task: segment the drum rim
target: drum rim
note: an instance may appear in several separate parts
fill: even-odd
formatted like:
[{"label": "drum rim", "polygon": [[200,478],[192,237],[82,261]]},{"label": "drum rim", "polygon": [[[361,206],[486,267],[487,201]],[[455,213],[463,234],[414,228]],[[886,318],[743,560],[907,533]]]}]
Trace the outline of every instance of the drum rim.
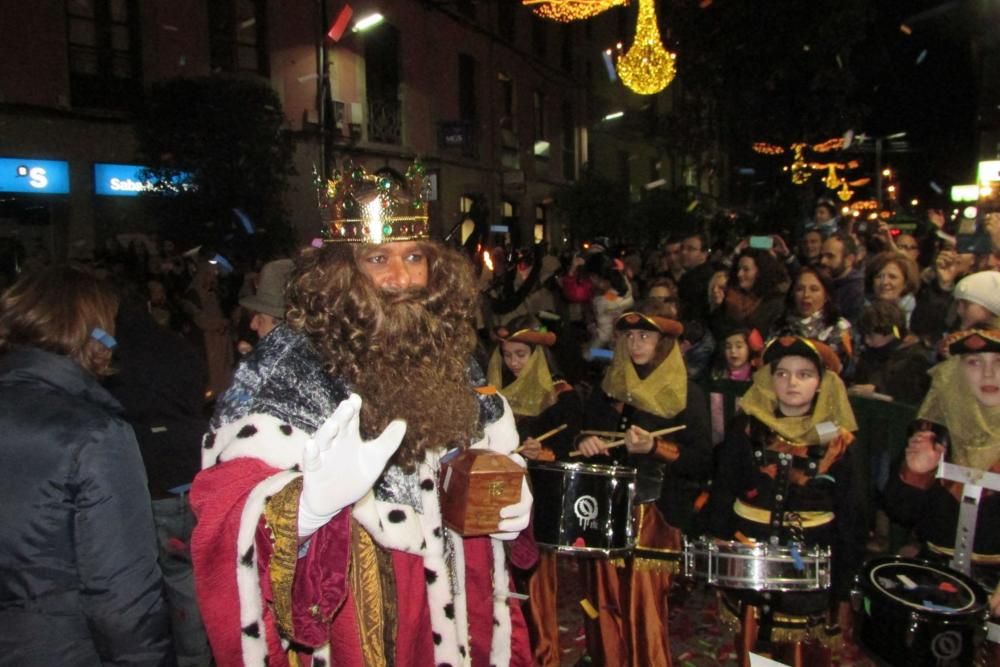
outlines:
[{"label": "drum rim", "polygon": [[[685,551],[689,549],[695,553],[701,553],[712,552],[729,554],[736,553],[741,550],[748,554],[758,554],[766,556],[770,552],[773,556],[778,556],[784,553],[790,553],[791,547],[780,545],[771,545],[765,542],[749,544],[734,540],[724,541],[718,544],[714,539],[703,536],[693,541],[686,541],[684,547]],[[828,560],[832,559],[832,548],[828,546],[812,545],[811,547],[800,549],[799,555],[804,558],[823,558]],[[704,545],[705,549],[698,549]]]},{"label": "drum rim", "polygon": [[[912,610],[937,617],[956,617],[981,614],[984,607],[988,607],[988,598],[986,593],[978,583],[966,574],[948,567],[939,565],[928,560],[892,555],[875,557],[867,561],[858,577],[864,577],[863,581],[887,598]],[[900,598],[892,594],[874,580],[874,574],[881,567],[894,564],[917,566],[945,574],[957,581],[971,594],[972,602],[964,608],[952,610],[931,609]],[[866,591],[859,591],[864,595]]]},{"label": "drum rim", "polygon": [[580,547],[556,545],[547,543],[537,542],[539,548],[550,551],[554,551],[560,554],[596,557],[618,557],[630,555],[634,549],[634,544],[629,546],[608,548],[594,547]]},{"label": "drum rim", "polygon": [[637,473],[635,468],[628,466],[595,464],[579,462],[563,462],[559,461],[539,462],[528,461],[529,470],[539,469],[563,472],[570,472],[588,474],[596,474],[607,477],[623,478],[635,480]]}]

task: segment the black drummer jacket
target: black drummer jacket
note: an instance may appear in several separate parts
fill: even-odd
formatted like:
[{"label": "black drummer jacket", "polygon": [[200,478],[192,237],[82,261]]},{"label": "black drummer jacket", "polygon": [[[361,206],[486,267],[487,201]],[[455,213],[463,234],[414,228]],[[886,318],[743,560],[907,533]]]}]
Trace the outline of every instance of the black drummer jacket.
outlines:
[{"label": "black drummer jacket", "polygon": [[[905,469],[905,458],[900,462],[898,472],[891,475],[885,491],[886,511],[892,519],[908,527],[913,527],[921,541],[946,549],[949,558],[955,543],[959,512],[959,501],[955,494],[961,493],[957,485],[935,479],[933,472],[920,476]],[[1000,568],[1000,493],[984,489],[978,510],[973,551],[978,556],[987,556],[991,566]]]},{"label": "black drummer jacket", "polygon": [[[832,466],[827,477],[810,479],[805,485],[789,484],[785,512],[833,512],[835,520],[824,525],[804,529],[802,538],[807,546],[829,546],[833,553],[832,593],[839,602],[848,598],[853,577],[863,562],[867,526],[862,490],[855,481],[862,478],[852,468],[862,461],[848,448],[842,457]],[[735,513],[734,504],[738,500],[748,506],[769,511],[777,492],[775,480],[764,471],[754,452],[766,448],[773,432],[759,420],[747,415],[738,415],[729,422],[724,442],[718,446],[710,500],[707,506],[709,532],[711,536],[728,540],[736,539],[737,531],[758,541],[767,541],[770,535],[770,524],[752,521]],[[785,527],[780,537],[780,543],[786,547],[791,537],[791,530]]]},{"label": "black drummer jacket", "polygon": [[654,452],[649,454],[630,454],[624,446],[609,450],[610,456],[593,457],[590,461],[596,463],[612,462],[633,467],[637,470],[637,499],[653,498],[664,517],[671,525],[687,533],[692,528],[695,511],[695,502],[707,483],[711,468],[712,451],[710,423],[706,401],[700,386],[688,380],[687,385],[687,400],[685,409],[671,418],[660,417],[617,401],[600,390],[594,390],[585,406],[584,425],[586,429],[621,432],[634,425],[650,432],[674,426],[685,425],[685,429],[664,437],[677,448],[679,455],[673,462],[665,461]]},{"label": "black drummer jacket", "polygon": [[546,439],[541,445],[554,453],[556,460],[569,460],[569,453],[573,450],[576,438],[580,432],[583,419],[583,405],[580,396],[566,382],[560,382],[559,387],[559,394],[556,402],[536,416],[515,415],[517,429],[521,442],[528,438],[536,438],[564,424],[566,428],[560,432]]}]

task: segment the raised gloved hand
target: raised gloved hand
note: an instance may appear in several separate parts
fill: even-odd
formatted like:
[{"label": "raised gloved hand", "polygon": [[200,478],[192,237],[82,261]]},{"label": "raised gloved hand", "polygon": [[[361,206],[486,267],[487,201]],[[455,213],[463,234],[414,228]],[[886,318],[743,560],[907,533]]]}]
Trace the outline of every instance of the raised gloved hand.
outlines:
[{"label": "raised gloved hand", "polygon": [[341,510],[360,500],[371,488],[401,443],[406,431],[406,423],[400,419],[392,421],[376,439],[363,442],[360,432],[360,411],[363,399],[356,394],[351,394],[322,425],[305,445],[303,455],[303,489],[300,497],[298,523],[299,537],[307,537],[329,521]]},{"label": "raised gloved hand", "polygon": [[[501,540],[514,540],[520,532],[527,528],[530,522],[533,499],[527,480],[527,475],[522,480],[521,497],[518,503],[501,508],[500,512],[501,520],[498,525],[498,532],[491,534],[493,538]],[[516,454],[509,454],[510,458],[524,469],[526,464],[523,458]]]}]

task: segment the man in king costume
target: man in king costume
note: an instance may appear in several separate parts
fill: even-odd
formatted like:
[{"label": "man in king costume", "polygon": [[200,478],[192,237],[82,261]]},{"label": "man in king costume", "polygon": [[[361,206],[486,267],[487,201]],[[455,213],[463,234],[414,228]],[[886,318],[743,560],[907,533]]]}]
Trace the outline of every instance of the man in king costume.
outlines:
[{"label": "man in king costume", "polygon": [[329,221],[327,243],[300,256],[287,288],[287,318],[246,358],[220,402],[203,446],[203,469],[194,482],[191,501],[199,519],[192,541],[198,598],[217,664],[226,665],[530,665],[531,654],[522,613],[510,595],[507,561],[529,568],[538,554],[527,532],[532,496],[524,483],[519,502],[501,509],[497,534],[465,538],[445,526],[441,518],[439,459],[451,448],[485,447],[525,464],[513,451],[520,444],[511,410],[470,361],[476,339],[471,323],[477,295],[469,265],[461,255],[429,240],[423,169],[415,163],[403,180],[349,166],[330,183],[321,203]]}]

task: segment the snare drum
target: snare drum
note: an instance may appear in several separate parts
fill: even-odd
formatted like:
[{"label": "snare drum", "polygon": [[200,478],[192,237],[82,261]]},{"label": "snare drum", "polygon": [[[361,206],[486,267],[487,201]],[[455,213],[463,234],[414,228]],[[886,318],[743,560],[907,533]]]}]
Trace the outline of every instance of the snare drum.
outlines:
[{"label": "snare drum", "polygon": [[960,572],[925,561],[894,556],[886,556],[869,560],[856,577],[851,596],[858,627],[854,634],[866,649],[890,664],[911,667],[930,665],[943,667],[973,665],[980,645],[985,636],[989,609],[987,592],[971,578]]},{"label": "snare drum", "polygon": [[707,538],[701,538],[695,542],[685,541],[684,554],[684,576],[705,579],[708,584],[728,589],[762,591],[804,592],[827,590],[831,584],[831,554],[828,548],[812,547],[795,551],[790,548],[762,543],[750,545],[733,541],[720,543]]},{"label": "snare drum", "polygon": [[529,462],[528,471],[532,484],[535,512],[533,523],[536,542],[542,546],[573,554],[615,556],[629,552],[635,545],[635,532],[632,508],[635,494],[636,471],[628,467],[556,462],[539,463]]}]

